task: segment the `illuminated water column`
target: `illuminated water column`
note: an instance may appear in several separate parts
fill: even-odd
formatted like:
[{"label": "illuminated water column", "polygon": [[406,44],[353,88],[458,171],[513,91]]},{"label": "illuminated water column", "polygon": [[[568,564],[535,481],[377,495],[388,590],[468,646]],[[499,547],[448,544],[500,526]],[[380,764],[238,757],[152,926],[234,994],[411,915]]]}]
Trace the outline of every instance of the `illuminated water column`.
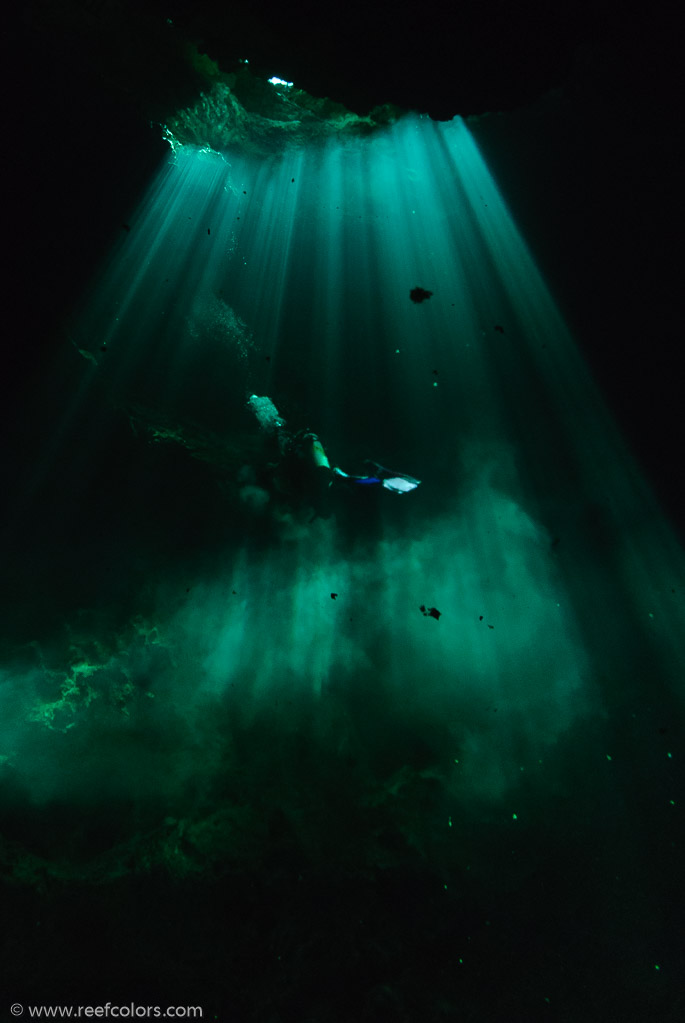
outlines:
[{"label": "illuminated water column", "polygon": [[[600,712],[603,676],[629,674],[634,653],[653,658],[667,685],[675,685],[681,648],[671,582],[682,567],[681,554],[627,451],[464,122],[439,124],[411,115],[374,137],[297,149],[266,159],[183,150],[165,167],[96,286],[74,333],[79,347],[96,360],[115,393],[145,405],[152,420],[192,418],[230,443],[250,389],[271,395],[294,427],[319,429],[334,462],[353,472],[367,456],[423,479],[418,491],[356,515],[356,532],[339,530],[348,494],[330,519],[310,521],[265,501],[259,513],[274,531],[269,549],[226,551],[226,563],[197,584],[184,610],[160,610],[163,631],[183,662],[203,666],[200,688],[258,710],[287,692],[291,714],[312,699],[320,708],[306,726],[315,734],[332,693],[382,694],[433,743],[438,759],[460,750],[461,785],[497,797],[578,719]],[[418,304],[409,295],[418,285],[433,294]],[[440,620],[421,614],[420,605],[439,609]],[[610,631],[601,622],[606,607],[613,609]],[[353,726],[345,715],[337,723],[345,734]]]}]

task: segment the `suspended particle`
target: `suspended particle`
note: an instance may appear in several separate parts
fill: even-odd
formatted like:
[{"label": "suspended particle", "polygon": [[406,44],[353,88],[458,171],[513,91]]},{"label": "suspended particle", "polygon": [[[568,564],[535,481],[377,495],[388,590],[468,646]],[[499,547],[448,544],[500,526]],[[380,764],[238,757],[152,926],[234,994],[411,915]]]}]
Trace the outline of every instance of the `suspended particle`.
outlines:
[{"label": "suspended particle", "polygon": [[339,593],[333,592],[329,595],[332,597],[330,598],[334,600],[337,598],[338,594]]},{"label": "suspended particle", "polygon": [[430,298],[434,293],[418,286],[410,291],[410,299],[415,303],[420,303]]},{"label": "suspended particle", "polygon": [[495,331],[500,332],[498,333],[504,334],[504,330],[502,326],[500,325],[495,325],[494,327]]},{"label": "suspended particle", "polygon": [[441,612],[437,608],[433,607],[427,608],[425,605],[421,605],[419,608],[424,616],[429,616],[433,617],[437,620],[441,616]]}]

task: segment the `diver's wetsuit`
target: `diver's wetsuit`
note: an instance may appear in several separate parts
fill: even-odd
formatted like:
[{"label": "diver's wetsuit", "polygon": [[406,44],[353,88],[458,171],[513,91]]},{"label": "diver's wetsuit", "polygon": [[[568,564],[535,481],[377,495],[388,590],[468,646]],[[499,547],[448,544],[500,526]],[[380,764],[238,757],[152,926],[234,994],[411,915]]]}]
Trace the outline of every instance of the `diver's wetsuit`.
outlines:
[{"label": "diver's wetsuit", "polygon": [[328,510],[327,504],[331,481],[331,467],[322,445],[317,435],[310,431],[300,431],[293,435],[283,427],[278,430],[277,437],[281,459],[276,469],[274,477],[276,488],[293,499],[300,499],[312,505],[318,514],[325,514]]}]

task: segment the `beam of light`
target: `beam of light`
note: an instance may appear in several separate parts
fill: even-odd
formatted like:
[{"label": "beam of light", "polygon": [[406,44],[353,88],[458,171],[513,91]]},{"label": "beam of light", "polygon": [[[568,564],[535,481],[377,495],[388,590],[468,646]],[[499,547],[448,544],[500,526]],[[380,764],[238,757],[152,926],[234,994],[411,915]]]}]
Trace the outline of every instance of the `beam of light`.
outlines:
[{"label": "beam of light", "polygon": [[[141,611],[133,594],[128,625],[90,648],[92,673],[59,674],[62,712],[74,734],[86,734],[102,700],[87,679],[117,677],[130,720],[172,727],[178,742],[145,765],[153,772],[197,754],[197,733],[207,751],[240,739],[235,730],[267,715],[274,735],[295,733],[332,757],[353,755],[383,775],[412,766],[441,777],[452,800],[501,799],[519,784],[521,768],[546,770],[550,786],[565,776],[564,737],[611,712],[618,696],[639,700],[635,663],[650,665],[662,688],[680,696],[682,553],[613,423],[466,125],[411,116],[369,139],[294,150],[269,160],[183,149],[162,169],[71,328],[79,348],[92,354],[111,400],[137,402],[161,422],[192,421],[230,447],[256,425],[244,408],[248,393],[269,395],[290,424],[317,429],[334,464],[355,473],[367,456],[424,480],[416,493],[361,505],[364,495],[341,494],[331,518],[310,519],[250,483],[247,447],[227,476],[226,537],[220,551],[187,567],[182,592],[172,563],[160,562]],[[16,765],[43,794],[71,783],[23,758],[41,718],[5,720],[5,738]],[[264,539],[241,541],[229,527],[242,500],[264,525]],[[284,752],[278,740],[273,747],[248,744],[240,756],[267,771]],[[161,648],[145,701],[125,686]],[[45,687],[37,665],[25,666],[24,679],[37,702]],[[88,754],[89,786],[104,772],[94,743]],[[165,774],[165,793],[188,778],[189,769]],[[222,733],[211,712],[227,705],[232,714]],[[210,754],[194,771],[210,775],[218,760]],[[408,295],[417,286],[433,293],[417,304]],[[439,608],[440,620],[420,614],[421,604]],[[113,727],[111,710],[96,728]]]}]

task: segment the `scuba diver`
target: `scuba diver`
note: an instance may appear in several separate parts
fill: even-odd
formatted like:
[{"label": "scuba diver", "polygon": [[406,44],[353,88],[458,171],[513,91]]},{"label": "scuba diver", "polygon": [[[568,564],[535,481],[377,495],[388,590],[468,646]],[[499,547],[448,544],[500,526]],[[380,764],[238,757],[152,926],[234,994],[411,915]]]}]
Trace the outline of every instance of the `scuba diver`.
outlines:
[{"label": "scuba diver", "polygon": [[318,489],[330,487],[334,480],[339,480],[351,487],[373,488],[380,487],[399,494],[407,493],[419,486],[420,480],[406,474],[390,470],[369,459],[364,462],[373,470],[366,475],[351,475],[336,466],[331,466],[323,445],[316,434],[307,430],[292,434],[286,428],[286,421],[281,417],[271,399],[251,394],[246,405],[255,415],[262,429],[276,438],[283,463],[287,464],[289,478],[302,479],[307,476],[319,483]]}]

